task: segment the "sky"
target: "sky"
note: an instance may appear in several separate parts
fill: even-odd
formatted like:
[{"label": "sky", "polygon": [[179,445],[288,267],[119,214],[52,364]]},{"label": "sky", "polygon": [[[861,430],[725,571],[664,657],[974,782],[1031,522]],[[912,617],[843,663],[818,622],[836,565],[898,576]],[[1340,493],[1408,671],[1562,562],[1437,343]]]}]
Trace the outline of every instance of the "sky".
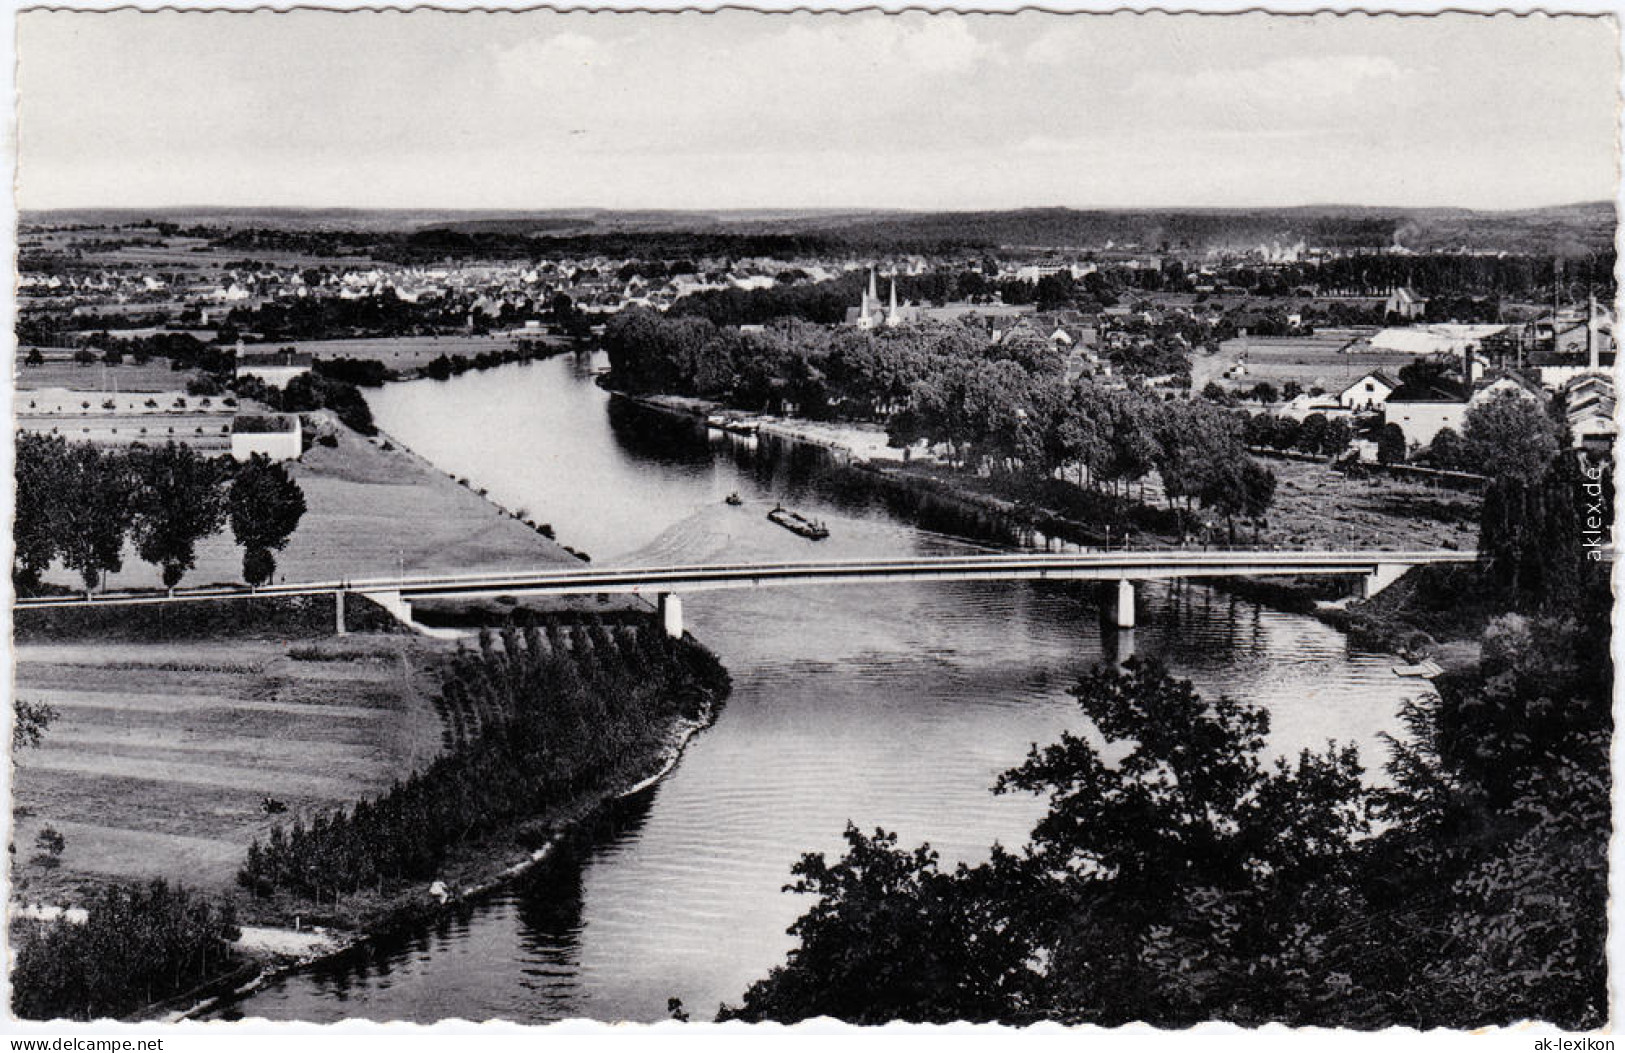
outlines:
[{"label": "sky", "polygon": [[201,205],[520,209],[856,207],[931,209],[1349,204],[1520,208],[1616,197],[1618,38],[1611,17],[1158,15],[760,14],[349,12],[24,12],[17,17],[18,203],[21,209]]}]

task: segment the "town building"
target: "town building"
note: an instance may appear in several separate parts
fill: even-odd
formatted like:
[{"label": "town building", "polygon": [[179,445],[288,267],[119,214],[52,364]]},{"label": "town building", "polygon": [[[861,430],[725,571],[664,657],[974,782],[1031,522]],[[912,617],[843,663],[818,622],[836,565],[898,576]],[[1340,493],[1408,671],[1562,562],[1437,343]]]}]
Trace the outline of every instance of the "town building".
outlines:
[{"label": "town building", "polygon": [[1338,402],[1344,407],[1352,411],[1367,411],[1380,409],[1392,392],[1398,389],[1400,385],[1380,370],[1375,370],[1368,373],[1343,389],[1338,395]]},{"label": "town building", "polygon": [[1401,287],[1393,291],[1384,301],[1384,314],[1409,320],[1423,317],[1426,311],[1427,301],[1416,296],[1414,292],[1407,287]]},{"label": "town building", "polygon": [[256,454],[261,454],[274,461],[297,460],[303,452],[302,426],[298,415],[285,413],[251,414],[238,414],[233,420],[230,438],[230,451],[233,458],[239,461],[246,461]]},{"label": "town building", "polygon": [[1544,401],[1544,396],[1533,384],[1514,373],[1508,373],[1477,387],[1466,386],[1456,381],[1442,378],[1426,382],[1411,382],[1402,385],[1388,396],[1384,405],[1385,423],[1398,424],[1408,443],[1427,446],[1439,432],[1446,428],[1461,433],[1469,410],[1498,398],[1519,398],[1539,402]]},{"label": "town building", "polygon": [[1613,376],[1604,372],[1578,376],[1563,387],[1563,407],[1573,446],[1601,455],[1611,453],[1618,438],[1616,388]]}]

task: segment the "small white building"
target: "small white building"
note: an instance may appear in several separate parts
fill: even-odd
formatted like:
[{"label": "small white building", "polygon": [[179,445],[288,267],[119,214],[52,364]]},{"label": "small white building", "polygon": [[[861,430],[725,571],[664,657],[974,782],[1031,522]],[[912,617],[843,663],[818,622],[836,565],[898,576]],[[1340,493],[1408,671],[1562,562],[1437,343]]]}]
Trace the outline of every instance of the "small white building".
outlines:
[{"label": "small white building", "polygon": [[1384,313],[1407,319],[1421,318],[1426,312],[1427,300],[1416,296],[1408,287],[1402,287],[1393,291],[1384,302]]},{"label": "small white building", "polygon": [[248,461],[253,454],[262,454],[274,461],[297,460],[303,452],[301,423],[297,414],[280,414],[239,414],[233,420],[231,438],[231,454],[237,461]]},{"label": "small white building", "polygon": [[1338,394],[1338,402],[1344,407],[1352,411],[1366,411],[1380,409],[1392,392],[1398,389],[1399,385],[1380,370],[1373,370],[1345,388]]}]

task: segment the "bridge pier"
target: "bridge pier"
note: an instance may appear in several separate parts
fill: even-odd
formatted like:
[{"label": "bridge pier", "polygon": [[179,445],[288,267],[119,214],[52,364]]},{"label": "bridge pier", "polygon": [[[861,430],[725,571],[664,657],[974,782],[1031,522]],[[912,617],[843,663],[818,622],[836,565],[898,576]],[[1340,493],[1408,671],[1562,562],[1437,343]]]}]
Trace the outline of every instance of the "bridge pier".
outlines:
[{"label": "bridge pier", "polygon": [[1407,564],[1378,564],[1373,572],[1364,576],[1359,583],[1359,598],[1363,600],[1371,598],[1391,585],[1401,577],[1411,568]]},{"label": "bridge pier", "polygon": [[659,621],[666,635],[673,639],[682,639],[684,632],[681,599],[676,593],[660,592],[657,598],[657,612]]},{"label": "bridge pier", "polygon": [[1122,629],[1117,631],[1103,634],[1102,639],[1103,656],[1109,659],[1115,667],[1121,669],[1136,652],[1135,629]]},{"label": "bridge pier", "polygon": [[1125,578],[1117,581],[1112,625],[1119,630],[1134,629],[1136,622],[1136,605],[1133,581]]},{"label": "bridge pier", "polygon": [[345,594],[341,589],[334,592],[335,605],[336,635],[343,635],[347,633],[345,614]]}]

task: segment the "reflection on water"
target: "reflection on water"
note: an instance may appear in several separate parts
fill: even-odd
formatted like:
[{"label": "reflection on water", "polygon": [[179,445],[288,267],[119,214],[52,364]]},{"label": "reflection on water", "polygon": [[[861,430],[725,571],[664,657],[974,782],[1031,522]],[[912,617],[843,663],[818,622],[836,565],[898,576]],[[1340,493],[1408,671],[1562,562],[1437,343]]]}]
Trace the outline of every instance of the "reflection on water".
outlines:
[{"label": "reflection on water", "polygon": [[[991,843],[1019,844],[1042,811],[1042,801],[988,792],[998,774],[1082,719],[1066,691],[1089,667],[1134,653],[1157,656],[1204,691],[1256,699],[1271,710],[1273,750],[1322,749],[1329,738],[1358,743],[1370,767],[1408,684],[1391,674],[1392,657],[1356,652],[1330,627],[1186,583],[1143,586],[1139,629],[1125,635],[1104,630],[1090,586],[1039,583],[897,583],[694,594],[684,606],[691,630],[717,652],[734,675],[735,693],[715,726],[695,739],[673,775],[576,839],[529,878],[438,926],[346,961],[291,977],[234,1006],[233,1015],[302,1019],[659,1019],[674,995],[702,1018],[782,959],[792,942],[784,931],[806,905],[781,889],[803,851],[838,851],[846,823],[898,831],[905,845],[929,840],[947,860],[984,858]],[[447,470],[476,479],[509,507],[526,506],[602,564],[837,558],[954,551],[1015,540],[1012,528],[939,500],[895,495],[860,473],[832,468],[824,452],[708,435],[692,424],[612,401],[591,383],[590,362],[568,358],[436,382],[392,386],[370,398],[381,426]],[[768,522],[764,514],[777,501],[829,522],[831,539],[814,544]],[[477,429],[441,429],[443,420],[479,421]],[[746,500],[736,509],[721,500],[735,490]]]}]

